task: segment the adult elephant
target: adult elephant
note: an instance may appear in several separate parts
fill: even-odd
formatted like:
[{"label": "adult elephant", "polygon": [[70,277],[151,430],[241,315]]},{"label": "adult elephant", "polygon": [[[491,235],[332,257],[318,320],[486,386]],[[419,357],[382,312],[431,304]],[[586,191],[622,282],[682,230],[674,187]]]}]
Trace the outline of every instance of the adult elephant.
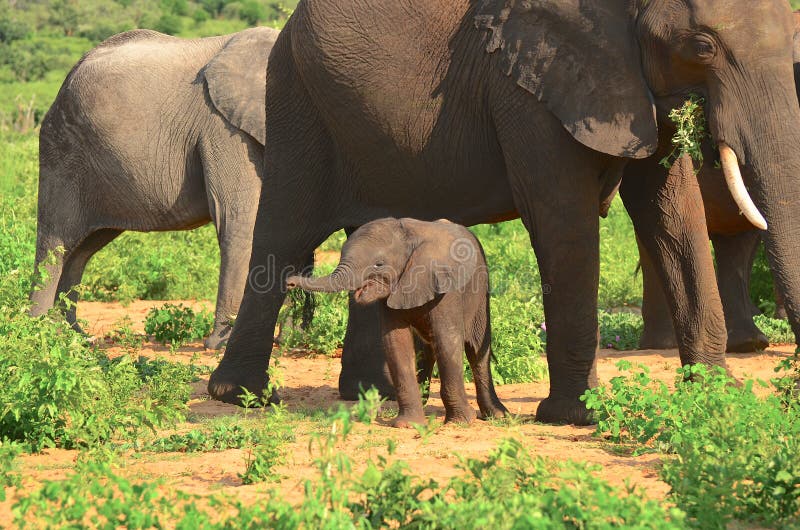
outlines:
[{"label": "adult elephant", "polygon": [[[750,278],[754,260],[761,240],[761,232],[740,215],[739,209],[727,191],[723,173],[712,161],[717,157],[710,142],[706,142],[703,147],[706,163],[700,167],[697,176],[703,198],[708,229],[716,256],[717,279],[725,317],[728,338],[727,351],[741,353],[765,349],[769,344],[768,339],[753,321],[753,316],[760,313],[750,299]],[[642,310],[644,328],[640,343],[642,349],[676,348],[677,344],[669,306],[656,271],[648,253],[640,246],[641,266],[644,288]],[[800,12],[795,12],[793,16],[794,30],[793,54],[794,58],[795,84],[800,99]],[[630,164],[626,171],[627,178],[636,178],[637,164]],[[776,301],[782,311],[784,297],[782,292],[776,290]],[[647,161],[647,169],[654,171],[664,171]],[[798,329],[795,321],[793,328]]]},{"label": "adult elephant", "polygon": [[[41,126],[36,268],[47,267],[46,280],[31,292],[33,316],[48,311],[64,292],[75,298],[72,287],[79,284],[88,259],[125,230],[154,231],[191,229],[214,221],[222,256],[214,329],[205,345],[218,349],[230,332],[229,320],[236,314],[243,294],[260,187],[260,173],[264,140],[264,97],[267,59],[279,32],[269,28],[257,28],[222,37],[185,40],[141,29],[113,36],[85,55],[69,74]],[[75,326],[75,305],[67,307],[67,319]]]},{"label": "adult elephant", "polygon": [[[447,218],[465,225],[521,217],[530,234],[544,284],[550,393],[536,411],[539,421],[585,423],[590,417],[579,398],[592,382],[597,340],[597,292],[599,272],[598,212],[616,190],[627,161],[652,156],[660,147],[654,102],[696,91],[708,94],[710,127],[716,142],[754,168],[748,184],[773,231],[767,240],[773,262],[797,261],[795,237],[800,231],[800,211],[784,205],[800,199],[800,154],[794,148],[800,135],[800,112],[793,86],[789,8],[784,0],[657,0],[622,2],[480,0],[302,0],[275,45],[268,65],[266,174],[257,217],[251,259],[251,276],[225,356],[211,377],[208,392],[217,399],[238,404],[242,387],[259,394],[266,388],[270,338],[284,294],[282,275],[303,265],[302,257],[340,227],[355,227],[380,217]],[[709,250],[700,194],[693,173],[675,169],[667,178],[624,182],[624,195],[642,197],[649,208],[629,208],[643,241],[669,288],[683,363],[725,364],[726,331]],[[800,276],[780,278],[786,292],[800,293]],[[752,218],[759,213],[741,192],[741,177],[733,188]]]}]

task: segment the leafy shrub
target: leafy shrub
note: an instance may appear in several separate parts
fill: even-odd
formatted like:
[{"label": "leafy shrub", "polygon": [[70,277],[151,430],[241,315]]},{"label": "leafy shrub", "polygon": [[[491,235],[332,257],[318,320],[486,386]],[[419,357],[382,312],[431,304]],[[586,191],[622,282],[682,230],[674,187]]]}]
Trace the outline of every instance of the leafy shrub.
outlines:
[{"label": "leafy shrub", "polygon": [[17,274],[0,279],[0,348],[4,353],[0,358],[0,401],[4,406],[0,413],[0,438],[25,442],[34,452],[46,447],[73,447],[89,445],[119,435],[132,436],[143,430],[170,424],[182,418],[189,393],[188,383],[193,379],[189,367],[133,359],[128,356],[111,359],[88,344],[83,336],[74,332],[59,314],[34,318],[27,316],[27,306],[19,295]]},{"label": "leafy shrub", "polygon": [[174,347],[179,346],[190,340],[200,340],[209,335],[213,327],[213,316],[208,310],[203,310],[197,313],[191,308],[178,304],[166,303],[158,308],[153,308],[148,312],[145,322],[145,330],[147,334],[154,336],[155,340],[164,344],[169,344]]},{"label": "leafy shrub", "polygon": [[600,347],[605,348],[613,348],[621,351],[638,349],[639,342],[643,329],[643,319],[639,314],[623,312],[615,313],[608,313],[604,311],[600,311],[599,316],[600,342]]},{"label": "leafy shrub", "polygon": [[[721,369],[709,370],[701,365],[680,369],[675,393],[670,393],[666,384],[651,379],[645,366],[632,373],[612,379],[610,388],[602,387],[588,391],[584,398],[598,421],[597,432],[618,443],[631,443],[644,447],[636,450],[658,449],[674,453],[675,457],[664,462],[661,477],[672,487],[671,496],[674,503],[688,514],[690,525],[702,528],[725,528],[727,524],[737,520],[789,527],[800,522],[800,415],[800,402],[770,396],[764,400],[754,394],[752,380],[738,387]],[[620,370],[629,371],[630,363],[620,363]],[[685,380],[689,375],[697,382]]]},{"label": "leafy shrub", "polygon": [[34,452],[46,447],[61,447],[70,448],[107,440],[116,434],[134,435],[143,429],[169,424],[182,418],[188,391],[188,380],[176,378],[177,370],[165,370],[156,376],[143,376],[127,355],[111,361],[101,352],[90,349],[82,336],[76,333],[63,321],[50,321],[45,318],[33,319],[20,312],[10,314],[4,311],[0,332],[0,346],[6,354],[0,360],[0,371],[3,375],[3,383],[0,387],[0,400],[6,404],[0,416],[0,436],[28,443]]},{"label": "leafy shrub", "polygon": [[[556,463],[530,456],[519,441],[507,440],[485,458],[463,460],[462,473],[441,487],[435,480],[422,480],[408,473],[407,465],[384,456],[368,461],[364,472],[354,473],[349,457],[338,451],[351,432],[353,417],[374,418],[375,397],[364,396],[360,405],[350,409],[339,405],[324,421],[324,428],[311,443],[310,452],[320,476],[305,482],[305,498],[296,507],[282,500],[278,491],[264,502],[248,505],[225,498],[211,498],[210,509],[199,508],[196,497],[159,487],[159,482],[134,483],[117,475],[109,462],[80,460],[75,473],[61,481],[48,481],[37,491],[22,494],[14,509],[16,526],[166,528],[267,528],[286,529],[309,528],[502,528],[683,528],[684,516],[680,509],[663,507],[659,501],[650,500],[633,488],[618,490],[596,476],[599,468],[571,462]],[[389,457],[394,453],[394,444],[389,442]]]},{"label": "leafy shrub", "polygon": [[516,528],[682,528],[684,516],[680,509],[663,507],[661,502],[648,499],[632,488],[624,494],[596,476],[600,467],[573,462],[554,462],[531,456],[519,441],[507,439],[485,459],[468,459],[461,463],[466,475],[451,480],[447,487],[435,492],[429,500],[419,503],[416,510],[407,510],[399,520],[401,526],[407,522],[411,527],[476,529],[481,528],[511,529]]},{"label": "leafy shrub", "polygon": [[177,35],[182,29],[182,21],[179,16],[171,14],[163,14],[155,23],[152,29],[170,35]]},{"label": "leafy shrub", "polygon": [[5,488],[10,487],[19,487],[21,484],[21,477],[17,469],[17,464],[16,459],[23,449],[19,444],[2,440],[0,443],[0,502],[5,501],[6,497]]},{"label": "leafy shrub", "polygon": [[767,337],[771,344],[795,344],[796,340],[795,336],[788,321],[768,317],[764,315],[756,315],[753,320],[756,325]]},{"label": "leafy shrub", "polygon": [[[322,293],[315,293],[313,298],[314,314],[312,321],[301,326],[304,322],[305,296],[301,290],[290,290],[287,298],[288,302],[281,310],[278,321],[281,331],[281,345],[283,349],[301,348],[327,355],[332,355],[338,349],[342,347],[347,325],[347,316],[348,292],[330,294]],[[331,263],[319,267],[315,275],[326,275],[336,266]]]},{"label": "leafy shrub", "polygon": [[547,365],[543,355],[545,351],[546,335],[540,324],[531,318],[533,314],[539,313],[538,307],[531,302],[527,303],[502,297],[491,299],[492,309],[492,330],[493,356],[491,367],[494,380],[498,385],[542,381],[547,379]]},{"label": "leafy shrub", "polygon": [[185,433],[171,435],[167,437],[160,438],[144,446],[142,450],[157,452],[210,452],[245,447],[253,442],[256,435],[253,429],[246,428],[239,425],[229,425],[221,424],[214,426],[211,430],[203,429],[194,429]]},{"label": "leafy shrub", "polygon": [[136,332],[132,327],[132,320],[127,316],[116,323],[116,327],[106,335],[105,339],[130,351],[135,352],[143,346],[145,338],[142,334]]}]

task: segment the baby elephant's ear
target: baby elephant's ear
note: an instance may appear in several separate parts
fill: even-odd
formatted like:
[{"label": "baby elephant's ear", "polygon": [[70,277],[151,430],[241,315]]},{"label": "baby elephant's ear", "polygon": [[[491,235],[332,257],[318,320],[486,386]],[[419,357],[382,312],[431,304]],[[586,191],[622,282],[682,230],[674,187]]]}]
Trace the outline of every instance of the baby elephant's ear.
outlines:
[{"label": "baby elephant's ear", "polygon": [[439,294],[450,292],[463,291],[475,274],[482,251],[473,236],[455,237],[446,241],[424,241],[413,250],[402,275],[387,301],[388,307],[395,309],[408,309],[419,307],[432,300]]}]

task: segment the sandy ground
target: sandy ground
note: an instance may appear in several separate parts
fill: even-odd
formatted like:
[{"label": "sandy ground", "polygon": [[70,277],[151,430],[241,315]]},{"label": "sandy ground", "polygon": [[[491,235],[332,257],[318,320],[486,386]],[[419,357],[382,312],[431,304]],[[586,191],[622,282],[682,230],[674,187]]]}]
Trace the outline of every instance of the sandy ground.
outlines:
[{"label": "sandy ground", "polygon": [[[444,479],[457,473],[458,456],[483,457],[504,438],[514,437],[523,441],[533,454],[556,459],[573,459],[601,465],[604,479],[619,485],[629,482],[642,488],[650,497],[663,498],[668,492],[668,486],[657,478],[660,455],[626,456],[613,452],[600,440],[592,436],[593,428],[535,424],[533,418],[537,405],[547,394],[547,383],[500,386],[497,391],[504,404],[519,418],[501,425],[478,421],[469,426],[443,426],[424,440],[415,431],[390,428],[384,419],[371,426],[358,423],[343,449],[358,463],[385,451],[386,440],[391,439],[397,443],[396,457],[407,461],[413,472],[419,476]],[[280,484],[243,486],[238,474],[244,471],[246,450],[234,450],[212,453],[142,453],[125,455],[122,459],[125,474],[140,479],[163,478],[168,486],[196,494],[228,493],[243,501],[256,500],[270,487],[279,487],[287,500],[298,500],[302,497],[304,480],[315,475],[309,452],[309,435],[320,426],[310,419],[296,427],[296,441],[290,445],[287,461],[278,472],[285,477]],[[338,359],[322,356],[310,357],[303,352],[279,356],[284,381],[281,396],[290,411],[326,410],[338,402],[337,385],[340,363]],[[100,336],[115,328],[123,317],[128,316],[137,330],[141,331],[147,310],[164,302],[140,301],[128,305],[81,302],[78,316],[87,322],[90,333]],[[677,351],[651,351],[621,352],[601,350],[597,371],[602,382],[618,374],[615,364],[621,359],[646,364],[655,377],[671,383],[679,363]],[[22,457],[22,467],[25,489],[30,490],[48,479],[60,479],[68,474],[77,456],[77,451],[49,450],[42,454]],[[777,362],[794,351],[790,346],[779,346],[762,353],[729,356],[729,366],[736,376],[769,379]],[[206,377],[194,384],[188,423],[179,426],[178,431],[196,428],[199,421],[207,418],[241,415],[242,409],[211,400],[206,392]],[[146,343],[139,354],[212,366],[218,363],[219,353],[204,349],[200,343],[187,345],[174,354],[158,344]],[[426,412],[443,419],[444,411],[438,390],[438,381],[434,381]],[[0,526],[9,524],[13,496],[0,505]],[[467,389],[475,407],[474,390],[468,385]],[[384,407],[397,407],[392,401]],[[197,307],[203,304],[182,302]]]}]

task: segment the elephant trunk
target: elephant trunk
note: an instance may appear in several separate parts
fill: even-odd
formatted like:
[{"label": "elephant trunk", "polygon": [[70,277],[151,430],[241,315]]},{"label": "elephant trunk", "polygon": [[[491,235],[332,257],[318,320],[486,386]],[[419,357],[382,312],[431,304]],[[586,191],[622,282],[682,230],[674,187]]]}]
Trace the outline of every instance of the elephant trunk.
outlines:
[{"label": "elephant trunk", "polygon": [[288,288],[298,288],[312,292],[319,292],[330,293],[355,290],[358,286],[354,282],[347,266],[341,263],[332,273],[326,276],[318,277],[294,276],[289,277],[286,284]]}]

